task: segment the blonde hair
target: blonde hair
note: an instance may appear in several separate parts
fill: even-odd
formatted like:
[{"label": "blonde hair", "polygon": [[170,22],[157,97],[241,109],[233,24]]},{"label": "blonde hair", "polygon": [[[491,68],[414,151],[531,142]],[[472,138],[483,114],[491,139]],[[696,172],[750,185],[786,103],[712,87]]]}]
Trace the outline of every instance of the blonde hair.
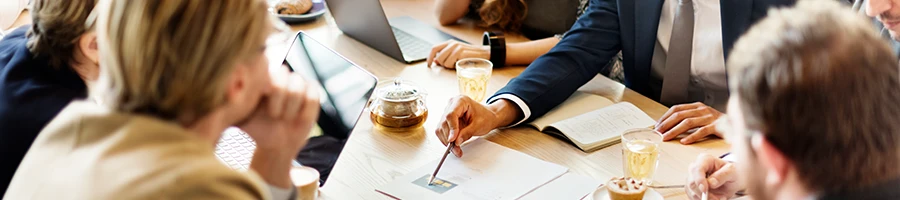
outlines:
[{"label": "blonde hair", "polygon": [[37,56],[46,56],[51,66],[58,68],[65,66],[74,61],[74,56],[79,38],[85,33],[89,31],[92,27],[86,27],[85,22],[88,17],[89,13],[95,5],[96,0],[69,0],[65,1],[55,0],[37,0],[32,3],[31,11],[32,19],[32,23],[27,36],[28,38],[27,47],[31,53]]},{"label": "blonde hair", "polygon": [[93,96],[116,111],[150,115],[184,124],[190,124],[225,103],[225,83],[238,62],[245,62],[264,47],[266,38],[273,31],[265,0],[179,0],[175,1],[153,0],[107,0],[102,3],[97,28],[101,53],[101,80]]}]

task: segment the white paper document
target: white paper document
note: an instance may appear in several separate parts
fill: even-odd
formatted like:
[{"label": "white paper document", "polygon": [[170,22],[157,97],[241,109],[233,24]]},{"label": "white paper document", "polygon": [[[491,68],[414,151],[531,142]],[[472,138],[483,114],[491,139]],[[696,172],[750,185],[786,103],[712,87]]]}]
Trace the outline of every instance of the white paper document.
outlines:
[{"label": "white paper document", "polygon": [[[540,160],[523,153],[502,146],[480,138],[461,147],[466,154],[460,159],[450,154],[444,163],[433,184],[429,185],[428,180],[440,160],[436,160],[390,182],[375,189],[386,195],[399,199],[458,199],[491,200],[517,199],[559,177],[568,171],[566,167]],[[439,154],[434,156],[439,159]]]},{"label": "white paper document", "polygon": [[597,189],[597,188],[604,183],[588,177],[570,172],[568,172],[550,182],[524,196],[519,200],[546,200],[550,199],[567,200],[574,200],[581,199]]}]

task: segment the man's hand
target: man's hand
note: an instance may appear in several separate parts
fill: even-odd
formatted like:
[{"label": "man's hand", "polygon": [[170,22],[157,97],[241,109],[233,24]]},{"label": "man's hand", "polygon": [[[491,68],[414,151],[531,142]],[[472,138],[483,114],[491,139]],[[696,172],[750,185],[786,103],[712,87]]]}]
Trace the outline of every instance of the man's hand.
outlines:
[{"label": "man's hand", "polygon": [[488,46],[476,46],[462,43],[455,40],[452,40],[436,45],[432,48],[430,53],[426,60],[427,66],[430,67],[433,63],[443,67],[452,69],[455,68],[455,63],[459,60],[465,58],[477,58],[490,59],[490,50]]},{"label": "man's hand", "polygon": [[687,182],[685,186],[685,190],[689,198],[696,200],[700,200],[703,192],[708,190],[708,199],[713,200],[723,200],[728,199],[734,196],[736,192],[744,188],[739,183],[735,167],[733,164],[723,160],[707,154],[701,154],[698,158],[691,166],[689,170]]},{"label": "man's hand", "polygon": [[319,102],[318,91],[306,84],[299,75],[295,74],[282,73],[273,75],[273,88],[263,99],[250,118],[238,127],[244,131],[255,140],[257,145],[250,168],[256,171],[268,182],[273,185],[284,188],[289,188],[293,186],[290,181],[289,173],[292,162],[300,150],[306,143],[311,129],[316,122],[319,112]]},{"label": "man's hand", "polygon": [[[445,111],[444,118],[440,121],[435,133],[445,146],[452,142],[459,147],[467,140],[474,136],[479,136],[484,135],[497,128],[511,124],[513,120],[518,119],[521,112],[515,104],[503,99],[501,99],[488,106],[479,103],[466,96],[459,96],[452,99]],[[460,148],[454,148],[451,150],[456,156],[461,157],[463,153]]]},{"label": "man's hand", "polygon": [[663,134],[663,140],[667,141],[671,140],[680,135],[696,128],[696,131],[680,140],[681,144],[690,144],[695,142],[710,135],[723,136],[715,128],[715,122],[722,114],[722,113],[702,103],[698,102],[696,103],[676,105],[670,108],[661,118],[656,127],[657,131]]}]

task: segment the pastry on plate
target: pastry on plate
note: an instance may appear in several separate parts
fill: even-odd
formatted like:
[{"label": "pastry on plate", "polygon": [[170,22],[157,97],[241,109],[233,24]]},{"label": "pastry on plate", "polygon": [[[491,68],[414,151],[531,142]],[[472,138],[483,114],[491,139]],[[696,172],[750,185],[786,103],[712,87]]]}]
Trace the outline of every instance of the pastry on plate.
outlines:
[{"label": "pastry on plate", "polygon": [[298,15],[303,14],[307,12],[311,9],[313,5],[312,0],[279,0],[277,4],[275,5],[274,10],[277,14],[288,15]]},{"label": "pastry on plate", "polygon": [[647,189],[647,185],[642,181],[638,180],[628,177],[615,177],[607,182],[606,186],[611,200],[639,200],[643,199],[644,194]]}]

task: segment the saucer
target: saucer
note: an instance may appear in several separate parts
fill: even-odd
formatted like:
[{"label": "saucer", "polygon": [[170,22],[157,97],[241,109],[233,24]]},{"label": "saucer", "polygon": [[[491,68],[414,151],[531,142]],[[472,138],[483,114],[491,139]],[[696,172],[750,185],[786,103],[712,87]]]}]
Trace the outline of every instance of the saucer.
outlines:
[{"label": "saucer", "polygon": [[[292,15],[278,14],[273,11],[273,14],[277,15],[280,19],[289,24],[293,24],[307,22],[312,21],[322,16],[326,11],[325,2],[322,0],[312,0],[313,4],[309,11],[303,14],[297,15]],[[269,0],[271,6],[278,1]]]},{"label": "saucer", "polygon": [[[609,194],[607,189],[606,186],[602,186],[598,188],[593,192],[584,198],[582,199],[585,200],[610,200]],[[663,196],[654,190],[650,188],[648,188],[644,194],[643,199],[644,200],[664,200]]]}]

